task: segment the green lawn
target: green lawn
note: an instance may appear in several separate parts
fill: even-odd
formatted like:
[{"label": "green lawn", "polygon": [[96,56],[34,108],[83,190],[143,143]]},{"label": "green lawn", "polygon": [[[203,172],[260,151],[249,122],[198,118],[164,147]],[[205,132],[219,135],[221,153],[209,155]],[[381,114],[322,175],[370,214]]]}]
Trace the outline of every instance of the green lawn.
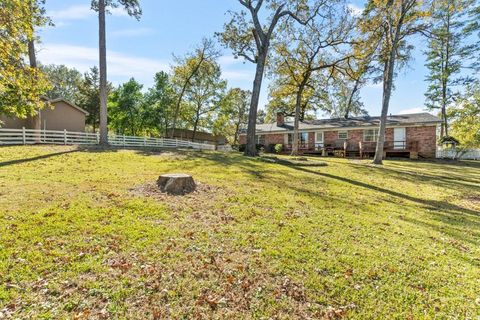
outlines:
[{"label": "green lawn", "polygon": [[[372,166],[369,161],[325,159],[326,166],[294,166],[245,158],[241,155],[200,152],[163,153],[117,150],[79,150],[69,147],[0,147],[0,318],[74,318],[176,319],[205,318],[224,319],[387,318],[391,319],[448,318],[476,319],[480,314],[480,162],[438,162],[386,161],[383,167]],[[200,184],[198,192],[183,198],[156,194],[153,185],[158,175],[169,172],[191,173]]]}]

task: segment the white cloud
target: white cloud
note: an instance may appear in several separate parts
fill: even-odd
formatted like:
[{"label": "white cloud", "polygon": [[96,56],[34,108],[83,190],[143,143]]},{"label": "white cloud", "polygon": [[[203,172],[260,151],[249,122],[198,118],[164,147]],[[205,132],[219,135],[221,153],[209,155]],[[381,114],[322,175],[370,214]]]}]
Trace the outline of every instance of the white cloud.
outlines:
[{"label": "white cloud", "polygon": [[47,13],[54,21],[59,20],[80,20],[89,18],[91,16],[95,15],[95,12],[87,5],[75,5],[59,10],[52,10]]},{"label": "white cloud", "polygon": [[[73,5],[64,9],[48,11],[47,15],[52,18],[55,25],[61,24],[65,24],[65,21],[78,20],[83,20],[88,19],[96,15],[96,12],[93,11],[89,5]],[[107,9],[113,16],[120,17],[128,16],[128,13],[121,7],[113,8]]]},{"label": "white cloud", "polygon": [[237,59],[232,55],[225,55],[218,58],[218,62],[222,67],[226,67],[232,65],[242,63],[243,65],[243,60],[239,59]]},{"label": "white cloud", "polygon": [[248,71],[244,71],[226,70],[222,70],[222,76],[228,80],[231,81],[235,80],[236,81],[241,81],[246,80],[244,81],[252,80],[253,82],[254,74],[255,73]]},{"label": "white cloud", "polygon": [[128,17],[128,12],[122,7],[118,7],[116,8],[111,8],[107,10],[114,16],[123,17]]},{"label": "white cloud", "polygon": [[[152,84],[154,73],[160,71],[167,71],[169,68],[168,64],[164,61],[141,57],[128,55],[113,51],[107,51],[108,74],[109,80],[116,83],[128,80],[131,77],[135,77],[138,81],[147,85]],[[39,51],[38,58],[44,64],[63,64],[67,66],[75,68],[82,72],[86,71],[91,67],[98,64],[98,49],[96,48],[77,46],[65,44],[44,43]]]},{"label": "white cloud", "polygon": [[383,82],[379,82],[375,83],[370,83],[365,86],[367,88],[375,88],[373,89],[383,88]]},{"label": "white cloud", "polygon": [[422,113],[427,111],[423,109],[425,108],[419,107],[414,108],[404,109],[398,112],[399,115],[405,114]]},{"label": "white cloud", "polygon": [[254,71],[245,68],[243,60],[239,59],[235,59],[233,55],[225,55],[218,58],[217,61],[220,65],[222,70],[222,76],[230,81],[251,81],[254,77]]},{"label": "white cloud", "polygon": [[125,29],[115,30],[110,32],[109,35],[115,37],[138,37],[143,36],[150,35],[154,33],[154,30],[150,28],[135,28],[131,29]]},{"label": "white cloud", "polygon": [[363,13],[363,9],[354,4],[348,4],[347,7],[352,15],[355,16],[359,16]]},{"label": "white cloud", "polygon": [[[170,61],[153,59],[131,55],[109,50],[107,50],[108,76],[108,80],[116,85],[126,81],[132,77],[147,87],[152,85],[154,74],[159,71],[168,71]],[[81,72],[86,72],[92,67],[98,64],[98,49],[95,47],[88,47],[75,45],[56,43],[42,43],[39,48],[38,57],[39,61],[45,64],[63,64],[71,68],[75,68]],[[227,79],[230,85],[244,87],[249,90],[254,77],[254,69],[245,69],[241,60],[236,60],[229,56],[219,57],[219,62],[222,66],[222,76]],[[243,66],[236,66],[237,63]]]}]

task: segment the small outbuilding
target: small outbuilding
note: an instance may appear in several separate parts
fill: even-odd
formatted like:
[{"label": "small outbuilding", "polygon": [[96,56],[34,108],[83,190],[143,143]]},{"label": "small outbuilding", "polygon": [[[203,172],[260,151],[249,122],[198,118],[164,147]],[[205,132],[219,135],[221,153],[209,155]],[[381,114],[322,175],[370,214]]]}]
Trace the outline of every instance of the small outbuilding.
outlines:
[{"label": "small outbuilding", "polygon": [[[224,145],[228,143],[226,137],[219,135],[215,135],[211,133],[207,132],[199,131],[194,132],[193,130],[183,129],[174,129],[174,133],[172,138],[183,140],[188,140],[194,142],[200,143],[204,143],[217,145]],[[171,136],[172,129],[168,129],[169,137]]]},{"label": "small outbuilding", "polygon": [[61,131],[65,130],[75,132],[84,132],[85,130],[86,117],[88,116],[88,112],[77,106],[73,103],[61,98],[51,100],[47,100],[47,106],[43,109],[39,111],[38,115],[24,119],[20,119],[15,117],[9,117],[0,115],[0,127],[8,129],[21,129],[24,127],[27,129],[56,130]]}]

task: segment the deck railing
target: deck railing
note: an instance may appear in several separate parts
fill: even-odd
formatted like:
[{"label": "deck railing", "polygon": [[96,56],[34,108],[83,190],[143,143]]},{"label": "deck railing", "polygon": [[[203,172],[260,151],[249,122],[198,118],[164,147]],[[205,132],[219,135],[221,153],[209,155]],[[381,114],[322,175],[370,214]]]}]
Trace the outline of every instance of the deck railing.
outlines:
[{"label": "deck railing", "polygon": [[[360,142],[344,140],[339,140],[332,144],[316,143],[299,143],[299,150],[318,151],[326,150],[327,151],[333,150],[356,151],[362,150],[366,152],[375,151],[377,143],[376,141],[369,142],[361,141]],[[403,150],[408,151],[417,151],[418,147],[418,143],[415,141],[384,141],[384,151],[401,151]],[[292,150],[292,144],[284,144],[284,150]]]},{"label": "deck railing", "polygon": [[[0,128],[0,145],[17,145],[40,144],[75,145],[95,145],[99,143],[99,133],[72,132],[66,130],[60,131],[49,130],[19,129],[4,129]],[[133,136],[119,135],[111,135],[109,138],[109,144],[113,146],[124,147],[146,147],[169,148],[190,148],[200,150],[215,150],[215,145],[210,144],[198,143],[184,140]]]}]

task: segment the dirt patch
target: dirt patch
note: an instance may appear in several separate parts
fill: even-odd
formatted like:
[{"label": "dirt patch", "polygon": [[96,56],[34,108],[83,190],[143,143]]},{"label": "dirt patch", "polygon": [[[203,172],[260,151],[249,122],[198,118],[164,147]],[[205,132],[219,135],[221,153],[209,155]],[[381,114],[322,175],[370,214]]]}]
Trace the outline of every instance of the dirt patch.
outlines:
[{"label": "dirt patch", "polygon": [[155,182],[150,182],[131,189],[130,190],[131,193],[136,196],[144,196],[154,198],[159,201],[176,202],[182,200],[199,200],[216,196],[218,193],[222,193],[220,188],[201,183],[196,182],[196,189],[191,193],[183,195],[174,195],[166,193],[160,191],[159,187],[157,186]]},{"label": "dirt patch", "polygon": [[468,196],[464,198],[467,201],[477,205],[480,205],[480,195],[470,195],[472,196]]},{"label": "dirt patch", "polygon": [[173,195],[161,192],[154,182],[150,182],[136,187],[130,190],[131,194],[137,197],[145,197],[152,198],[166,205],[171,211],[174,216],[184,213],[188,215],[188,224],[195,220],[197,224],[201,224],[205,226],[222,225],[235,222],[236,218],[227,212],[226,207],[228,204],[224,201],[228,196],[231,193],[226,189],[197,182],[196,191],[185,195]]},{"label": "dirt patch", "polygon": [[480,195],[468,195],[463,198],[462,201],[463,206],[467,208],[467,209],[476,210],[477,210],[479,215],[480,215]]}]

